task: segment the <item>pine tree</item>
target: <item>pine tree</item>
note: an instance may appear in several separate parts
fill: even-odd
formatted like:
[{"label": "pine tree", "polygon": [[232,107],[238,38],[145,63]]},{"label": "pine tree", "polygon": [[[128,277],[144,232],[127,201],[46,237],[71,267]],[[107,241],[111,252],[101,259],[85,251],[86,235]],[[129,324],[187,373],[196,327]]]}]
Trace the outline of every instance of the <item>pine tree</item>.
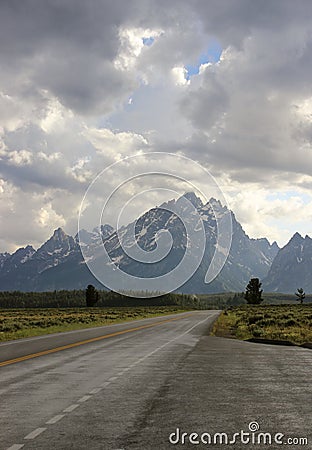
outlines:
[{"label": "pine tree", "polygon": [[248,304],[260,304],[263,300],[261,297],[263,290],[259,288],[261,288],[262,283],[260,283],[258,278],[252,278],[249,282],[246,288],[246,291],[244,297]]},{"label": "pine tree", "polygon": [[294,294],[298,297],[297,300],[298,302],[299,300],[301,305],[302,304],[304,299],[305,299],[305,293],[302,288],[298,288],[296,293]]},{"label": "pine tree", "polygon": [[86,293],[86,303],[87,307],[93,307],[98,300],[98,294],[94,286],[90,284],[90,285],[87,286]]}]

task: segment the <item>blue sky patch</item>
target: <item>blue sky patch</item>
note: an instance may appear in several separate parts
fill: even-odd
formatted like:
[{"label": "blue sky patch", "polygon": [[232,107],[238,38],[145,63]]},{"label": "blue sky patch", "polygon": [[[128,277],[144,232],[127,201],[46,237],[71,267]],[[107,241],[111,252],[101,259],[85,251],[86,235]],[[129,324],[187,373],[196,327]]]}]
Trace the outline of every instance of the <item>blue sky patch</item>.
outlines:
[{"label": "blue sky patch", "polygon": [[187,71],[186,79],[190,79],[191,76],[196,75],[200,72],[199,71],[200,66],[209,62],[214,63],[218,62],[220,59],[222,51],[222,47],[221,46],[217,41],[212,41],[214,42],[211,42],[206,52],[202,53],[199,58],[197,62],[194,64],[189,64],[185,66],[185,67]]},{"label": "blue sky patch", "polygon": [[144,45],[146,46],[150,46],[154,43],[155,39],[156,38],[150,37],[143,37],[142,40]]},{"label": "blue sky patch", "polygon": [[273,201],[277,199],[280,200],[284,201],[292,197],[297,197],[301,198],[304,204],[308,204],[311,200],[311,198],[308,194],[301,192],[291,190],[283,192],[272,193],[267,196],[268,201]]}]

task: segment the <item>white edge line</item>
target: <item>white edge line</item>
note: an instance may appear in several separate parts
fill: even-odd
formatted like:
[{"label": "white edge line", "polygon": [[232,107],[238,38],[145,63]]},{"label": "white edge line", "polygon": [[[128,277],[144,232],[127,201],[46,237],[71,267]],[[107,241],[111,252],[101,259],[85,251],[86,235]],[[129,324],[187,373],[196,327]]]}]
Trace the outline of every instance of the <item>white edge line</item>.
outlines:
[{"label": "white edge line", "polygon": [[103,388],[101,387],[97,387],[99,388],[95,388],[90,391],[89,394],[96,394],[100,392]]},{"label": "white edge line", "polygon": [[24,444],[15,444],[11,446],[6,450],[18,450],[22,448],[23,446],[24,448]]},{"label": "white edge line", "polygon": [[82,397],[77,401],[80,403],[82,403],[90,399],[91,397],[91,395],[86,395]]},{"label": "white edge line", "polygon": [[62,411],[65,413],[68,413],[73,411],[80,406],[78,405],[80,404],[73,404],[71,405]]},{"label": "white edge line", "polygon": [[44,432],[47,428],[38,428],[34,430],[26,436],[23,438],[29,440],[34,439],[39,435]]},{"label": "white edge line", "polygon": [[109,380],[110,382],[116,380],[117,378],[117,376],[112,376],[114,377],[110,377]]},{"label": "white edge line", "polygon": [[52,418],[45,423],[48,424],[54,424],[61,420],[61,419],[66,416],[64,414],[60,414],[58,415],[57,415]]}]

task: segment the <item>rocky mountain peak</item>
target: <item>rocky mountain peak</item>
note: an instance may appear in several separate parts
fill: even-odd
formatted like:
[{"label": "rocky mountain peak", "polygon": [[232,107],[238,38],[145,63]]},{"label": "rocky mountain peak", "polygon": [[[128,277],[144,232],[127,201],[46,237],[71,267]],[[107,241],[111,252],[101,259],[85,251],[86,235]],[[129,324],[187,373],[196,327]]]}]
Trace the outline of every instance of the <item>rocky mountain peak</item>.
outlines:
[{"label": "rocky mountain peak", "polygon": [[31,255],[35,253],[35,249],[30,245],[25,246],[27,247],[22,247],[16,250],[12,255],[12,256],[16,256],[18,255],[24,257],[22,256],[26,256]]},{"label": "rocky mountain peak", "polygon": [[203,205],[202,200],[193,192],[187,192],[177,200],[177,204],[182,199],[184,198],[191,202],[193,206],[197,209],[200,209]]},{"label": "rocky mountain peak", "polygon": [[[0,254],[0,290],[39,290],[84,288],[88,284],[96,284],[81,254],[81,248],[89,260],[95,260],[100,264],[101,252],[96,251],[103,241],[113,263],[130,274],[146,277],[160,276],[178,265],[188,245],[183,223],[179,218],[180,213],[188,221],[188,214],[193,214],[193,208],[183,200],[187,199],[198,211],[203,221],[206,241],[203,261],[198,270],[181,288],[181,292],[203,292],[242,291],[251,277],[260,277],[266,291],[292,292],[300,285],[308,292],[312,292],[311,270],[312,252],[312,239],[308,236],[303,237],[296,232],[287,245],[280,250],[276,242],[270,243],[266,238],[250,239],[231,211],[233,228],[232,243],[228,259],[218,278],[208,285],[203,282],[207,266],[213,255],[216,242],[218,219],[222,219],[229,210],[213,197],[204,205],[201,199],[191,192],[187,192],[177,200],[173,199],[162,205],[149,210],[131,224],[125,225],[119,230],[119,236],[109,224],[100,225],[92,231],[80,230],[74,238],[64,232],[62,228],[57,228],[49,239],[36,251],[30,246],[19,249],[12,255]],[[124,252],[121,243],[127,248],[131,248],[136,242],[146,253],[155,249],[158,234],[164,229],[172,235],[172,248],[165,259],[153,264],[144,264],[133,259]],[[133,224],[135,224],[135,235],[133,235]]]},{"label": "rocky mountain peak", "polygon": [[276,241],[275,241],[271,244],[271,248],[275,249],[277,252],[279,249],[279,247]]},{"label": "rocky mountain peak", "polygon": [[57,253],[59,254],[64,254],[76,249],[77,245],[73,237],[65,233],[62,228],[57,228],[54,232],[52,236],[37,250],[36,255],[41,257],[44,255],[50,256]]},{"label": "rocky mountain peak", "polygon": [[60,227],[55,230],[51,238],[52,239],[55,241],[59,241],[60,242],[65,241],[68,237],[68,235],[63,231],[64,230]]},{"label": "rocky mountain peak", "polygon": [[213,197],[211,197],[208,203],[214,208],[222,208],[222,206],[221,202]]},{"label": "rocky mountain peak", "polygon": [[88,231],[84,229],[80,229],[75,236],[75,241],[78,245],[82,246],[91,245],[98,245],[104,240],[108,238],[114,232],[114,228],[110,225],[106,224],[99,227],[97,227],[93,228],[92,232]]},{"label": "rocky mountain peak", "polygon": [[111,235],[114,231],[114,228],[109,224],[103,224],[105,225],[101,225],[101,234],[103,239],[105,239]]},{"label": "rocky mountain peak", "polygon": [[311,269],[312,253],[312,239],[308,236],[302,237],[297,231],[285,246],[279,250],[272,264],[267,277],[263,281],[264,288],[269,291],[275,291],[287,293],[292,292],[299,286],[303,288],[307,293],[312,291]]},{"label": "rocky mountain peak", "polygon": [[26,247],[22,247],[18,249],[11,255],[7,254],[7,256],[6,257],[2,259],[2,266],[4,266],[8,263],[15,267],[19,266],[27,261],[34,255],[36,251],[35,250],[31,245],[27,245]]},{"label": "rocky mountain peak", "polygon": [[289,241],[287,245],[295,245],[302,244],[304,242],[304,238],[297,232],[296,232]]}]

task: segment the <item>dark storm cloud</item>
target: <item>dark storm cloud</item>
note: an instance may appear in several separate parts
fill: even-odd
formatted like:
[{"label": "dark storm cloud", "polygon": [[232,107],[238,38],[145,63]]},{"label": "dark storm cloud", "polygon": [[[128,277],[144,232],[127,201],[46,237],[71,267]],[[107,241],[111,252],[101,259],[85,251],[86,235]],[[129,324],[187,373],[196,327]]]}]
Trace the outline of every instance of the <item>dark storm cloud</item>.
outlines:
[{"label": "dark storm cloud", "polygon": [[[275,0],[269,1],[225,0],[1,0],[0,5],[0,192],[0,213],[3,218],[3,235],[9,242],[28,242],[30,230],[35,240],[49,237],[52,225],[75,223],[81,192],[98,171],[120,158],[143,150],[180,151],[203,164],[217,177],[225,176],[229,187],[241,192],[236,205],[245,204],[241,211],[249,210],[254,201],[241,186],[254,183],[256,195],[262,185],[275,190],[291,181],[298,188],[308,189],[311,185],[312,161],[311,119],[312,115],[312,4],[310,0]],[[203,67],[188,80],[184,78],[186,66],[198,64],[213,40],[223,49],[220,63]],[[26,234],[12,211],[32,224]],[[155,32],[152,45],[143,47],[142,37],[148,38]],[[258,197],[259,203],[265,205],[267,199]]]},{"label": "dark storm cloud", "polygon": [[15,91],[23,94],[28,91],[38,92],[42,89],[47,89],[56,96],[67,106],[82,113],[96,113],[102,107],[105,113],[112,105],[115,98],[129,90],[134,84],[127,74],[116,71],[112,63],[117,54],[119,46],[118,28],[121,23],[132,18],[135,2],[87,1],[45,1],[27,0],[22,2],[14,0],[0,3],[0,35],[1,77],[9,92]]},{"label": "dark storm cloud", "polygon": [[[203,26],[229,47],[224,52],[219,64],[206,68],[198,79],[193,81],[180,102],[180,110],[190,121],[197,131],[188,142],[188,154],[208,163],[218,171],[223,170],[239,181],[246,182],[246,170],[249,174],[248,179],[261,184],[265,177],[269,184],[273,174],[285,172],[310,175],[312,170],[312,152],[306,144],[311,144],[310,138],[312,85],[311,84],[312,62],[312,2],[259,2],[231,1],[211,2],[196,2],[197,12],[201,12]],[[307,100],[310,106],[304,107]]]},{"label": "dark storm cloud", "polygon": [[0,42],[1,50],[6,53],[8,58],[12,56],[29,57],[37,50],[41,50],[44,46],[66,52],[73,46],[77,46],[81,50],[95,50],[104,57],[112,59],[116,53],[118,44],[115,40],[118,26],[131,14],[133,2],[92,1],[88,2],[81,0],[47,0],[43,2],[39,0],[10,0],[1,2],[1,19]]},{"label": "dark storm cloud", "polygon": [[265,32],[273,29],[283,33],[289,29],[289,25],[292,24],[299,26],[310,23],[312,18],[311,0],[302,0],[298,2],[291,0],[258,1],[242,0],[195,0],[192,5],[201,18],[204,29],[209,34],[217,35],[224,46],[233,45],[240,47],[244,38],[252,33],[252,31],[257,29]]}]

